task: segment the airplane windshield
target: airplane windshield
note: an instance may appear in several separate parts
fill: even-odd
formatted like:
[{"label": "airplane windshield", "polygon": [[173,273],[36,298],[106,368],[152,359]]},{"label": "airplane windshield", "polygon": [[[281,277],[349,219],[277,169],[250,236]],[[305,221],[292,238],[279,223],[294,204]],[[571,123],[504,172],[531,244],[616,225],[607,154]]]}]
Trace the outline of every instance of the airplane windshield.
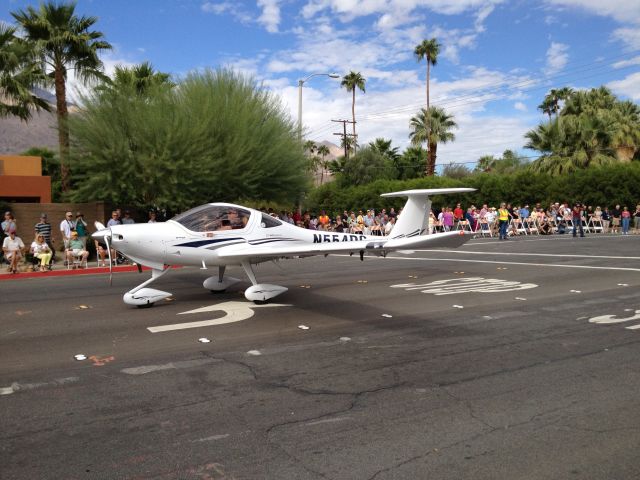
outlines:
[{"label": "airplane windshield", "polygon": [[206,232],[243,229],[248,222],[251,214],[250,211],[238,207],[214,205],[204,205],[187,211],[172,218],[175,221],[179,223],[189,230],[196,232]]}]

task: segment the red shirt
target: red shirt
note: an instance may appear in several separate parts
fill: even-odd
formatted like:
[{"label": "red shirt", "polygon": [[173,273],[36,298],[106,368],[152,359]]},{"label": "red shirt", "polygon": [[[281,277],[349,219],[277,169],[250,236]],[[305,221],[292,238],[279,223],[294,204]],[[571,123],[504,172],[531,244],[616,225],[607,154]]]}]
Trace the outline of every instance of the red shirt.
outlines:
[{"label": "red shirt", "polygon": [[462,208],[458,207],[456,208],[455,208],[453,212],[454,218],[459,220],[463,218],[464,214],[464,212]]}]

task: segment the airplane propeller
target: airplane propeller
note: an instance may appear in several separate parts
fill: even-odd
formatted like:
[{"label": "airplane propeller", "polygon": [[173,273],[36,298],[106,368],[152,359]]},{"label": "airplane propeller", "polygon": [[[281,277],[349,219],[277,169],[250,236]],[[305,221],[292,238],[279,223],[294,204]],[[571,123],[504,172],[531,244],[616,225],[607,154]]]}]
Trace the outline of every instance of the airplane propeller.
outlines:
[{"label": "airplane propeller", "polygon": [[112,286],[112,272],[113,274],[111,251],[110,241],[111,237],[111,229],[104,226],[101,222],[95,221],[94,225],[97,231],[91,236],[97,240],[103,240],[105,244],[107,249],[107,253],[109,261],[109,285]]}]

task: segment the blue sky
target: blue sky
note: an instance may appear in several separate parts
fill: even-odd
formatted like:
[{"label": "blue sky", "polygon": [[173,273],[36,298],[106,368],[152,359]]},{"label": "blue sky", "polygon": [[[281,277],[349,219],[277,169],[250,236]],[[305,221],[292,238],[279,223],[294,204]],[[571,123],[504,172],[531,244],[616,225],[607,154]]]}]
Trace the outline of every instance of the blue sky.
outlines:
[{"label": "blue sky", "polygon": [[[523,149],[524,133],[545,119],[536,108],[550,87],[589,88],[607,84],[619,97],[640,102],[640,0],[256,0],[252,1],[186,0],[78,0],[77,13],[98,16],[97,27],[115,49],[103,58],[108,72],[117,64],[133,64],[148,60],[159,70],[179,76],[197,68],[227,66],[249,74],[280,97],[293,119],[297,119],[298,79],[317,73],[360,71],[366,79],[366,93],[357,92],[356,115],[359,143],[364,144],[378,137],[390,138],[402,149],[408,145],[409,119],[425,104],[425,62],[417,63],[411,52],[422,39],[436,37],[442,46],[437,66],[432,69],[431,103],[445,108],[457,121],[456,142],[439,147],[438,163],[474,162],[483,154],[499,155],[508,147],[532,156],[536,153]],[[330,119],[351,118],[351,95],[339,87],[339,81],[320,76],[306,82],[303,92],[303,119],[306,139],[335,141],[336,126]],[[18,0],[1,0],[0,20],[13,23],[9,12],[38,2]]]}]

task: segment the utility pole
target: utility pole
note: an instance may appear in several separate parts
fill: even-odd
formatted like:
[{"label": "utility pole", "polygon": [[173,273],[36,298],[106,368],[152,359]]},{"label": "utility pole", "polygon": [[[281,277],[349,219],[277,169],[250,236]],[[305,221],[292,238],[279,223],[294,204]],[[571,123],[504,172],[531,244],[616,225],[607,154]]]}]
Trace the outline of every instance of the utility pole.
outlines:
[{"label": "utility pole", "polygon": [[353,141],[356,142],[356,135],[352,134],[348,134],[346,128],[347,123],[351,124],[355,124],[355,122],[347,120],[332,120],[330,121],[343,124],[343,133],[333,133],[333,135],[338,135],[342,137],[343,141],[344,149],[344,155],[347,160],[349,156],[348,153],[349,150],[348,145],[348,138],[353,138]]}]

